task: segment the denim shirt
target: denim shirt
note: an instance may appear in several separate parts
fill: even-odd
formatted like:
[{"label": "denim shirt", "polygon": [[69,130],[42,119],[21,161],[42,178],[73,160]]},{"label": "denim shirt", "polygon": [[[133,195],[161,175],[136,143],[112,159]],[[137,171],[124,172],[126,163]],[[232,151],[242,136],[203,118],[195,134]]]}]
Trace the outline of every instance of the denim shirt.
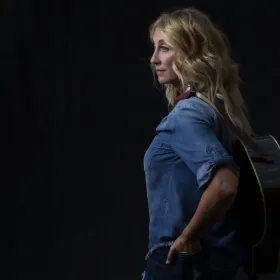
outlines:
[{"label": "denim shirt", "polygon": [[[233,161],[232,152],[232,138],[231,133],[215,111],[207,103],[196,97],[192,97],[179,101],[172,111],[163,119],[156,129],[157,133],[144,156],[144,166],[149,214],[149,249],[146,259],[158,247],[171,245],[182,232],[194,214],[204,190],[210,181],[216,168],[222,165],[227,167],[234,171],[238,177],[240,171]],[[209,252],[212,268],[225,271],[234,271],[240,263],[242,255],[241,245],[238,239],[236,229],[238,225],[238,215],[232,215],[215,224],[204,237],[203,248]]]}]

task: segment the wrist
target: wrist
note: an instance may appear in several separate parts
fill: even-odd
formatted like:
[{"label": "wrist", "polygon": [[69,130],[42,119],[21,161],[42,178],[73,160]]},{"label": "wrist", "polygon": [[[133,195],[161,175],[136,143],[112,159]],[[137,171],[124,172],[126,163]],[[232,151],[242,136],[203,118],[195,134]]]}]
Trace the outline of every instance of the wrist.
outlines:
[{"label": "wrist", "polygon": [[184,229],[184,230],[182,234],[184,238],[187,242],[194,241],[195,239],[188,226]]},{"label": "wrist", "polygon": [[184,241],[184,246],[183,251],[186,252],[192,253],[196,253],[200,251],[201,251],[201,244],[199,239],[191,236],[188,230],[184,230],[182,234]]}]

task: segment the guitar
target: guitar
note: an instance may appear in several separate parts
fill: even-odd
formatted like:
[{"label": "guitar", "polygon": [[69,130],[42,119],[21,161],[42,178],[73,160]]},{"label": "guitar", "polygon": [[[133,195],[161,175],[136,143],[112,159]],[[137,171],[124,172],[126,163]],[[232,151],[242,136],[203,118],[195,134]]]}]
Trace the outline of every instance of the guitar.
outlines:
[{"label": "guitar", "polygon": [[265,151],[273,156],[273,161],[269,162],[265,161],[239,138],[234,142],[234,159],[240,168],[239,187],[235,204],[240,213],[241,236],[246,247],[244,269],[247,274],[251,275],[258,274],[273,273],[277,270],[280,241],[280,229],[279,225],[280,209],[280,147],[274,137],[270,135],[269,136],[257,137],[253,138],[254,142]]},{"label": "guitar", "polygon": [[[217,106],[211,102],[200,93],[196,92],[196,96],[211,106],[225,122],[231,131],[236,137],[233,147],[233,156],[235,161],[240,168],[239,185],[236,199],[232,208],[239,213],[240,221],[240,231],[241,239],[244,243],[245,254],[244,258],[244,271],[249,275],[250,279],[257,279],[257,274],[264,274],[276,272],[279,262],[280,234],[280,223],[278,223],[280,215],[280,146],[274,137],[270,135],[266,136],[253,138],[245,133],[239,128],[233,125],[222,106]],[[272,154],[272,160],[269,158]]]}]

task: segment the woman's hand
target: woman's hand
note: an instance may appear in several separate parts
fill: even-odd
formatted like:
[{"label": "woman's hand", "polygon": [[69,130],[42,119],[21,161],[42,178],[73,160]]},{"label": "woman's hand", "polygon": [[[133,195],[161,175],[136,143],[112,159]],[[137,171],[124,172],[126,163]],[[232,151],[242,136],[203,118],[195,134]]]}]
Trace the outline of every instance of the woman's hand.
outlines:
[{"label": "woman's hand", "polygon": [[193,254],[198,252],[201,251],[201,244],[199,240],[190,242],[185,235],[181,234],[175,241],[170,248],[167,258],[166,263],[169,264],[171,263],[177,253],[182,253],[184,252]]}]

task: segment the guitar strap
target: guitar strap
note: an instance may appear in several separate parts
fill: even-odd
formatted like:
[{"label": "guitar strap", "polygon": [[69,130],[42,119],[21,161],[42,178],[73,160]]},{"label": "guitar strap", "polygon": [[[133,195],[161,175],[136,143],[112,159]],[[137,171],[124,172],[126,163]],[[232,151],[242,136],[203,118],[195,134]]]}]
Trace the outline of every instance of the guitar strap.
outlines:
[{"label": "guitar strap", "polygon": [[269,163],[269,162],[273,162],[273,160],[272,155],[271,155],[267,153],[258,145],[256,143],[249,135],[244,132],[238,127],[234,125],[222,107],[220,105],[218,110],[217,105],[215,105],[209,102],[207,98],[206,98],[201,94],[197,92],[196,91],[196,96],[205,102],[213,108],[225,122],[228,126],[234,135],[241,140],[248,146],[258,154],[262,160]]}]

